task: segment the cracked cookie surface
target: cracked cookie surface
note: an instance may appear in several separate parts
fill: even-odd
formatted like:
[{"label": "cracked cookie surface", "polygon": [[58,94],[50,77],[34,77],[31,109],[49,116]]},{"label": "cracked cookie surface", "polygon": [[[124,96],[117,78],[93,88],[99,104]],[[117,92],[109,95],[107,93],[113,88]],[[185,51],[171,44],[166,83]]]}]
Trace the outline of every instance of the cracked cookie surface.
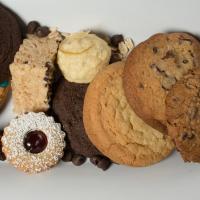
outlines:
[{"label": "cracked cookie surface", "polygon": [[140,117],[146,122],[155,128],[165,128],[166,124],[165,109],[165,98],[170,88],[185,74],[191,69],[198,67],[200,63],[200,43],[195,38],[188,34],[184,33],[172,33],[168,34],[156,34],[134,48],[128,58],[125,66],[123,82],[126,97],[131,106]]},{"label": "cracked cookie surface", "polygon": [[166,100],[166,114],[168,122],[168,132],[175,142],[176,147],[181,154],[184,160],[187,161],[200,162],[200,69],[196,69],[191,71],[175,84],[168,94]]},{"label": "cracked cookie surface", "polygon": [[124,93],[122,85],[122,77],[124,66],[124,62],[118,62],[111,65],[105,70],[97,75],[93,82],[89,86],[85,97],[83,113],[84,127],[85,125],[86,132],[93,143],[102,153],[118,164],[123,164],[133,166],[147,166],[159,162],[170,154],[174,147],[173,143],[169,137],[151,127],[145,123],[136,115],[127,102]]}]

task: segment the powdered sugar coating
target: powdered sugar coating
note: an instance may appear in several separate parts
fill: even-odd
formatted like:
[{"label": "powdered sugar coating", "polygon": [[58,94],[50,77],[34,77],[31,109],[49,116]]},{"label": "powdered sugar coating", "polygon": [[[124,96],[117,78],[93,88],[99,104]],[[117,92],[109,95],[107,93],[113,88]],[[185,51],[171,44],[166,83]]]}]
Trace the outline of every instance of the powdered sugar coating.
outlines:
[{"label": "powdered sugar coating", "polygon": [[[47,169],[56,165],[63,155],[63,150],[65,146],[65,140],[64,142],[65,133],[61,129],[61,125],[54,121],[53,117],[48,117],[43,113],[35,113],[31,112],[27,114],[24,114],[15,119],[11,121],[9,126],[4,129],[4,134],[2,138],[3,149],[2,149],[5,154],[7,159],[12,165],[21,170],[25,172],[32,173],[36,173],[47,170]],[[46,149],[42,152],[37,154],[33,154],[27,151],[24,147],[23,142],[25,136],[29,131],[39,130],[45,133],[47,138],[48,142]]]}]

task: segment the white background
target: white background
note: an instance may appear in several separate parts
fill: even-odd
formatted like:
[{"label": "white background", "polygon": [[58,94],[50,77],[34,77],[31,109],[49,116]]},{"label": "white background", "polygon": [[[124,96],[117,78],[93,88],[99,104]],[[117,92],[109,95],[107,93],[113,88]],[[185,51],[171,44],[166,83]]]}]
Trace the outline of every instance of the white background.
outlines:
[{"label": "white background", "polygon": [[[150,200],[174,200],[199,199],[200,169],[200,165],[196,164],[184,164],[178,155],[175,152],[172,156],[158,164],[147,168],[132,168],[114,165],[110,170],[103,172],[88,163],[80,167],[75,167],[70,164],[61,163],[55,168],[47,172],[36,175],[27,175],[22,173],[5,163],[0,163],[0,199],[31,200],[41,199],[56,200],[60,199],[77,200],[107,200],[130,199],[141,200],[145,199]],[[200,34],[199,18],[200,16],[200,1],[196,0],[148,0],[125,0],[121,1],[115,0],[54,0],[34,0],[30,1],[26,0],[4,0],[3,2],[12,8],[26,21],[37,20],[44,24],[59,27],[61,31],[70,32],[74,32],[83,29],[92,29],[101,30],[110,33],[122,33],[133,38],[136,43],[145,39],[154,33],[179,30]],[[6,125],[12,116],[10,102],[4,112],[0,114],[0,128]]]}]

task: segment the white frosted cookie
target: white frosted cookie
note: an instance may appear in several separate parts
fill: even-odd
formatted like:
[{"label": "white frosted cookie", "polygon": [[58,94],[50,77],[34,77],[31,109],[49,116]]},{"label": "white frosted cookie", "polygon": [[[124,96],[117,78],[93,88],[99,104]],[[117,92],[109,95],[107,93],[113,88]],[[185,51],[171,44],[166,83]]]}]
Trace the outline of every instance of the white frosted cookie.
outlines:
[{"label": "white frosted cookie", "polygon": [[59,47],[57,59],[58,64],[66,80],[71,82],[82,83],[88,83],[92,81],[96,74],[100,71],[106,66],[107,66],[110,60],[111,54],[111,49],[105,41],[94,34],[92,34],[85,32],[80,32],[78,33],[70,34],[62,41]]}]

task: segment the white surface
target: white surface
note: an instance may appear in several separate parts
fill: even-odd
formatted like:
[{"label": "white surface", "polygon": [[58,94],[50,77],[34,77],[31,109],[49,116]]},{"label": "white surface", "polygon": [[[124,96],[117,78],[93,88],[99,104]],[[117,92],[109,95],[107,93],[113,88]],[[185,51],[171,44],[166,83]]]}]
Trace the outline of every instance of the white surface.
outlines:
[{"label": "white surface", "polygon": [[[199,199],[200,165],[196,164],[184,164],[178,155],[175,153],[159,164],[146,168],[132,168],[114,165],[110,170],[103,172],[88,163],[80,167],[75,167],[70,164],[62,163],[57,167],[45,173],[31,176],[21,173],[14,169],[6,163],[0,163],[0,183],[1,199],[11,200],[12,199],[30,200],[41,199],[56,200],[60,199],[79,200],[125,199],[126,200],[130,199],[141,200],[145,199],[152,200],[174,200]],[[27,21],[33,20],[37,20],[45,24],[58,27],[63,31],[68,32],[91,28],[106,31],[112,33],[122,33],[133,38],[137,43],[158,32],[178,30],[182,30],[195,33],[200,35],[199,16],[200,1],[196,0],[145,0],[125,0],[121,1],[117,0],[56,0],[31,1],[23,0],[4,0],[3,2],[12,8]],[[11,102],[0,116],[0,128],[8,123],[12,116]]]}]

